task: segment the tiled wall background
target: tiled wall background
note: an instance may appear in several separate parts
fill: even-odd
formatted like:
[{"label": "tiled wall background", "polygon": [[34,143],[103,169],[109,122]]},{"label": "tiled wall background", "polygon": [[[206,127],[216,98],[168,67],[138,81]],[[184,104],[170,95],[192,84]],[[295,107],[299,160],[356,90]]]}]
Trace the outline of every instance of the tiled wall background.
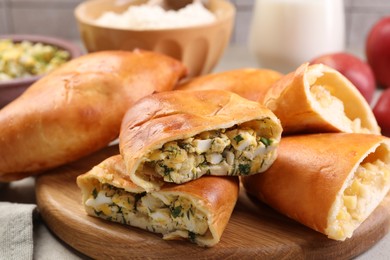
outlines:
[{"label": "tiled wall background", "polygon": [[[344,0],[346,19],[346,46],[355,50],[360,50],[364,49],[365,39],[370,29],[378,19],[384,16],[390,16],[390,0]],[[236,5],[237,9],[236,26],[232,41],[235,43],[246,44],[247,39],[248,37],[249,27],[252,17],[252,13],[254,0],[230,0]]]},{"label": "tiled wall background", "polygon": [[[0,34],[28,33],[59,36],[71,40],[79,40],[77,26],[73,14],[74,8],[83,0],[52,0],[48,1],[42,0],[0,0]],[[390,15],[390,0],[344,0],[346,15],[346,31],[347,47],[359,50],[364,48],[365,37],[373,24],[381,17],[386,15]],[[232,44],[246,45],[253,7],[254,0],[229,0],[236,5],[237,12],[235,29],[231,40]]]}]

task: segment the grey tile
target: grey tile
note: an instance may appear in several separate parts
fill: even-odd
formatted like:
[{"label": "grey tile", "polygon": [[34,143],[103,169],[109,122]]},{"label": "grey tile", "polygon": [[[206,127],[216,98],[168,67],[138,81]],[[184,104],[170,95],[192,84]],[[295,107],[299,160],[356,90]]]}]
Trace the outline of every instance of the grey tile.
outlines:
[{"label": "grey tile", "polygon": [[390,14],[390,0],[349,0],[349,7],[346,7],[346,16],[347,38],[347,47],[363,52],[364,52],[366,38],[369,31],[376,21],[377,21],[382,17]]},{"label": "grey tile", "polygon": [[389,13],[384,12],[382,13],[355,13],[351,14],[351,22],[349,31],[347,33],[347,46],[350,48],[363,51],[364,53],[366,38],[369,32],[372,27],[378,20],[382,16],[384,16]]},{"label": "grey tile", "polygon": [[346,40],[346,44],[348,47],[348,40],[349,32],[351,32],[352,22],[352,13],[348,13],[348,11],[345,15],[345,24]]},{"label": "grey tile", "polygon": [[353,1],[355,0],[344,0],[344,3],[345,7],[349,7],[353,5]]},{"label": "grey tile", "polygon": [[366,7],[375,7],[386,6],[390,6],[390,1],[388,0],[353,0],[353,6],[356,7],[361,7],[359,6]]},{"label": "grey tile", "polygon": [[248,35],[249,33],[251,20],[252,16],[252,12],[250,11],[238,11],[236,15],[235,28],[234,32],[233,43],[238,44],[245,45],[247,42]]},{"label": "grey tile", "polygon": [[11,3],[16,6],[25,6],[23,7],[34,5],[47,5],[45,6],[52,5],[72,5],[77,4],[83,2],[83,0],[52,0],[48,1],[42,0],[7,0]]},{"label": "grey tile", "polygon": [[8,20],[7,9],[6,0],[0,0],[0,34],[7,34],[8,32]]},{"label": "grey tile", "polygon": [[382,13],[389,15],[390,13],[390,5],[377,6],[373,5],[371,6],[354,6],[352,10],[350,11],[353,13],[373,13],[371,14],[379,13],[384,14]]},{"label": "grey tile", "polygon": [[352,6],[351,6],[349,11],[352,13],[382,13],[386,12],[388,16],[390,13],[390,1],[388,0],[384,1],[380,0],[372,0],[368,1],[358,0],[354,0]]},{"label": "grey tile", "polygon": [[344,9],[346,13],[347,14],[353,11],[353,1],[355,0],[344,0]]},{"label": "grey tile", "polygon": [[235,0],[237,1],[233,1],[231,2],[235,2],[236,6],[239,7],[251,7],[253,6],[255,1],[251,0]]},{"label": "grey tile", "polygon": [[71,40],[80,38],[79,37],[76,21],[73,14],[73,8],[66,8],[68,9],[60,8],[13,8],[11,11],[11,19],[12,29],[14,33],[25,33],[46,35],[55,36]]},{"label": "grey tile", "polygon": [[5,34],[6,32],[6,21],[7,23],[6,19],[5,14],[6,16],[5,11],[4,0],[0,0],[0,34]]}]

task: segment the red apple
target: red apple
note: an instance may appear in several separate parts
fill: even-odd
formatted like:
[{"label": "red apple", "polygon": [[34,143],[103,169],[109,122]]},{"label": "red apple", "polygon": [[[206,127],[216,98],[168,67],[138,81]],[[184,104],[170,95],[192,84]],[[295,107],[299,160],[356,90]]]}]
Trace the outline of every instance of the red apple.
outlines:
[{"label": "red apple", "polygon": [[332,53],[323,55],[319,57],[315,58],[310,62],[311,64],[318,63],[322,63],[337,70],[353,83],[368,102],[370,103],[376,88],[375,80],[374,75],[371,69],[368,64],[359,58],[349,53],[340,52],[338,53]]},{"label": "red apple", "polygon": [[375,76],[376,82],[381,86],[386,88],[390,88],[390,29],[390,16],[381,19],[372,27],[368,35],[366,43],[366,54],[367,60],[373,71]]},{"label": "red apple", "polygon": [[381,129],[383,135],[390,137],[390,88],[385,90],[381,94],[377,102],[374,107],[373,112]]}]

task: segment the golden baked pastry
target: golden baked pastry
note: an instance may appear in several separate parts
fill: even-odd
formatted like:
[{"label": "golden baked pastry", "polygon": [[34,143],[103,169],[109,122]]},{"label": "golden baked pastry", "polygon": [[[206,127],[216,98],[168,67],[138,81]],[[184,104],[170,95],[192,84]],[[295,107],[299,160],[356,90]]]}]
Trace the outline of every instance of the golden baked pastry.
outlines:
[{"label": "golden baked pastry", "polygon": [[255,101],[261,100],[271,85],[282,77],[282,74],[273,70],[265,69],[243,68],[210,74],[191,79],[191,80],[180,85],[175,89],[182,90],[196,90],[213,89],[228,90],[250,100]]},{"label": "golden baked pastry", "polygon": [[274,84],[266,94],[263,100],[263,104],[274,112],[281,122],[283,127],[283,134],[290,134],[306,132],[318,133],[325,132],[369,133],[380,134],[380,129],[369,105],[356,87],[346,78],[336,70],[321,64],[310,65],[307,63],[300,66],[296,71],[284,76]]},{"label": "golden baked pastry", "polygon": [[185,68],[181,63],[169,57],[150,52],[137,50],[133,52],[115,51],[107,51],[90,54],[80,57],[69,62],[57,70],[38,81],[29,88],[18,98],[0,110],[0,181],[10,181],[41,172],[43,170],[73,161],[104,147],[118,136],[122,118],[127,109],[137,100],[147,95],[157,92],[171,90],[179,79],[185,74]]},{"label": "golden baked pastry", "polygon": [[248,192],[280,212],[297,221],[336,240],[344,240],[351,237],[360,224],[370,215],[388,193],[390,185],[390,139],[380,135],[352,133],[328,133],[282,137],[278,151],[278,157],[270,169],[263,173],[242,178],[243,185]]},{"label": "golden baked pastry", "polygon": [[248,175],[264,171],[273,163],[277,154],[277,148],[281,135],[282,129],[279,121],[272,112],[256,102],[248,100],[232,92],[221,90],[177,91],[154,94],[144,98],[138,102],[128,110],[123,120],[119,140],[120,152],[124,159],[128,174],[133,182],[147,191],[158,190],[164,182],[183,183],[199,178],[203,175]]},{"label": "golden baked pastry", "polygon": [[129,225],[153,232],[163,234],[163,238],[167,240],[181,240],[186,239],[201,246],[211,247],[219,242],[222,234],[229,220],[238,197],[239,185],[238,177],[223,177],[207,176],[181,185],[167,184],[158,191],[147,193],[141,188],[135,185],[129,178],[120,155],[116,155],[108,158],[87,173],[79,176],[76,181],[82,192],[82,200],[88,215],[99,217],[111,221]]}]

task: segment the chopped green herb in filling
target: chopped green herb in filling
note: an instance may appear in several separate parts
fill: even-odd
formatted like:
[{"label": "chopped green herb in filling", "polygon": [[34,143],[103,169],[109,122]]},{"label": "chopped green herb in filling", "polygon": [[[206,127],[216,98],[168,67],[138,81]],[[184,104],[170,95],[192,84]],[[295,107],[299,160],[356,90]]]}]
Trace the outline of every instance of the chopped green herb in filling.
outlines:
[{"label": "chopped green herb in filling", "polygon": [[[193,137],[180,140],[167,142],[163,147],[150,153],[145,163],[146,165],[154,170],[157,178],[163,178],[165,182],[183,183],[200,177],[205,174],[216,175],[247,175],[260,172],[267,168],[271,159],[275,157],[275,153],[278,141],[268,136],[264,136],[247,126],[235,126],[228,129],[222,129],[203,132]],[[270,134],[272,130],[268,129]],[[262,130],[266,129],[265,126]]]},{"label": "chopped green herb in filling", "polygon": [[239,164],[239,172],[244,175],[248,175],[250,172],[250,164]]},{"label": "chopped green herb in filling", "polygon": [[205,235],[208,231],[208,226],[206,214],[191,204],[191,200],[174,195],[154,195],[151,193],[132,193],[108,184],[101,184],[93,189],[85,204],[90,210],[90,214],[107,220],[130,225],[158,233],[166,234],[172,232],[180,230],[188,233],[188,239],[194,243],[196,235]]},{"label": "chopped green herb in filling", "polygon": [[194,232],[189,231],[188,234],[188,239],[193,243],[195,243],[196,235]]},{"label": "chopped green herb in filling", "polygon": [[266,147],[270,146],[272,144],[272,140],[268,138],[262,137],[261,136],[260,140]]},{"label": "chopped green herb in filling", "polygon": [[244,140],[244,138],[240,135],[238,135],[234,137],[234,139],[238,145],[240,142],[240,141]]},{"label": "chopped green herb in filling", "polygon": [[181,206],[176,206],[178,207],[174,207],[169,210],[171,210],[171,214],[173,218],[175,218],[179,216],[181,214],[182,208]]},{"label": "chopped green herb in filling", "polygon": [[102,211],[98,211],[94,209],[94,212],[96,216],[100,216],[101,213],[102,215]]}]

